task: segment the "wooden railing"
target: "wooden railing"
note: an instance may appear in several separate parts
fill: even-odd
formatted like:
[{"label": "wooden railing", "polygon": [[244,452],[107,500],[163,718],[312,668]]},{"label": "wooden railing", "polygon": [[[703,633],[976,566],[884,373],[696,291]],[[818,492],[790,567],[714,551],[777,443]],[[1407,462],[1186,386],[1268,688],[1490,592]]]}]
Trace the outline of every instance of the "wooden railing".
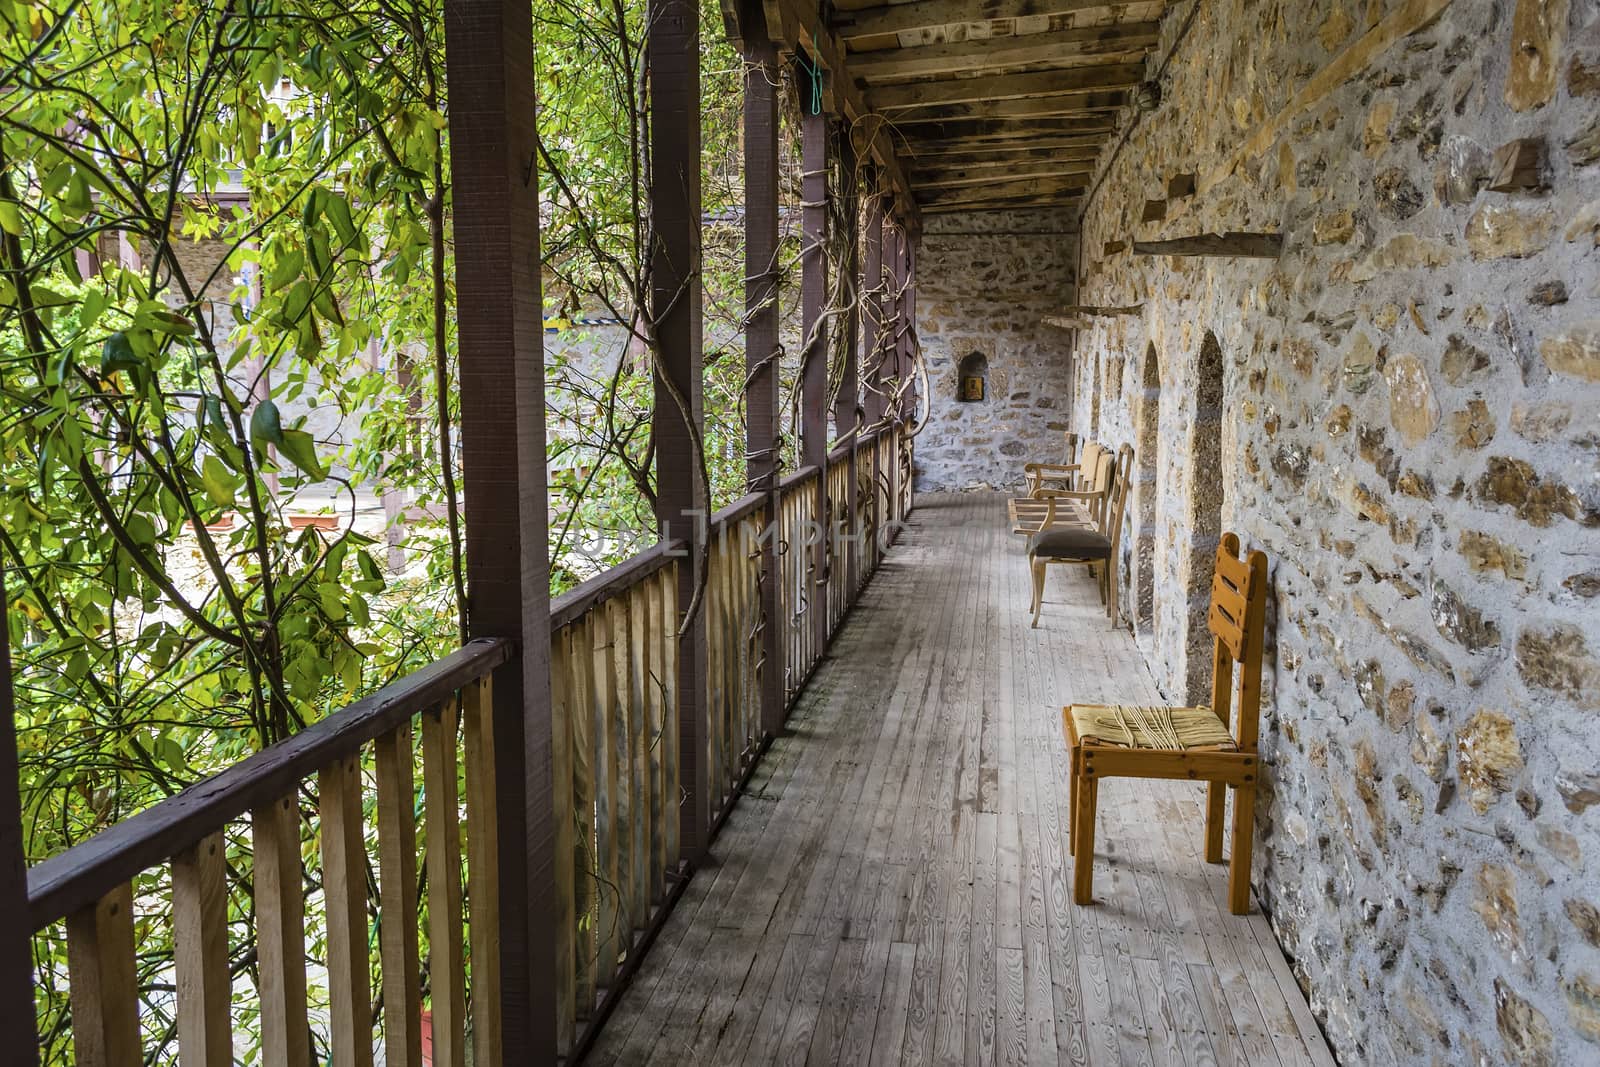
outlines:
[{"label": "wooden railing", "polygon": [[780,480],[778,491],[779,509],[778,546],[781,578],[779,602],[783,618],[784,703],[791,706],[821,654],[813,612],[820,609],[825,590],[817,566],[816,538],[821,536],[817,484],[820,473],[817,467],[807,467]]},{"label": "wooden railing", "polygon": [[[420,1064],[422,1015],[421,940],[425,939],[434,1064],[462,1064],[470,1003],[475,1063],[498,1063],[500,961],[495,937],[498,884],[489,675],[512,654],[507,642],[480,640],[409,676],[296,735],[32,868],[28,882],[30,920],[36,935],[49,940],[65,925],[67,975],[41,975],[45,996],[65,977],[69,991],[73,1062],[138,1067],[148,1046],[161,1059],[174,1038],[184,1067],[232,1065],[237,1028],[252,1030],[266,1065],[371,1064],[380,1022],[386,1064]],[[171,929],[171,958],[152,961],[140,945],[154,929]],[[233,975],[242,962],[253,983],[247,1012],[234,1009]],[[368,900],[372,838],[377,851],[377,900]],[[254,935],[253,951],[233,954],[235,930]],[[419,799],[426,879],[419,877],[417,841]],[[382,1008],[375,1013],[371,976],[376,962]],[[315,993],[321,1026],[310,1025],[310,993]]]},{"label": "wooden railing", "polygon": [[[41,1002],[68,996],[74,1061],[125,1067],[178,1057],[186,1067],[232,1064],[238,1046],[258,1043],[264,1065],[371,1065],[376,1046],[395,1067],[421,1065],[424,1018],[431,1027],[431,1063],[461,1067],[468,1057],[482,1067],[500,1065],[499,879],[491,673],[516,668],[516,650],[506,641],[477,641],[290,738],[32,868],[28,880],[30,923],[39,939],[66,938],[67,973],[38,973]],[[733,805],[767,742],[760,710],[764,672],[782,671],[784,705],[791,706],[823,653],[816,611],[826,611],[830,636],[882,558],[883,531],[907,513],[910,444],[896,426],[838,449],[825,468],[806,468],[714,515],[707,528],[703,597],[707,672],[697,711],[680,704],[680,569],[693,566],[693,548],[681,541],[655,545],[551,604],[551,789],[555,811],[555,1013],[558,1047],[579,1058],[656,932],[689,873],[680,848],[680,735],[690,728],[710,785],[714,828]],[[857,530],[823,540],[822,488],[832,516],[844,516],[849,493],[856,494]],[[164,960],[137,949],[144,931],[170,928],[173,950]],[[760,590],[775,581],[779,618],[764,618]],[[766,627],[777,627],[776,663],[764,658]],[[771,544],[774,573],[763,572],[763,544]]]}]

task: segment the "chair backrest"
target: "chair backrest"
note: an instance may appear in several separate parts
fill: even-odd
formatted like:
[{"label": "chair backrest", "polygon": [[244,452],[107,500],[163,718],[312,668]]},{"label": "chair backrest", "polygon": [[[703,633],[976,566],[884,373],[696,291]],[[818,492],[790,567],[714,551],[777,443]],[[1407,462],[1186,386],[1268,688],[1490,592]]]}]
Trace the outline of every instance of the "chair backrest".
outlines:
[{"label": "chair backrest", "polygon": [[1268,585],[1266,556],[1259,549],[1241,557],[1239,536],[1227,531],[1218,546],[1207,625],[1214,637],[1212,707],[1226,725],[1230,720],[1230,708],[1237,707],[1238,717],[1231,731],[1241,750],[1254,751],[1258,737],[1262,667]]},{"label": "chair backrest", "polygon": [[1079,435],[1072,431],[1064,431],[1064,442],[1065,448],[1063,457],[1061,461],[1063,465],[1072,465],[1075,461],[1079,440]]},{"label": "chair backrest", "polygon": [[1103,504],[1104,512],[1101,532],[1110,540],[1114,558],[1119,543],[1123,516],[1130,487],[1131,471],[1133,460],[1133,449],[1129,444],[1122,444],[1114,458],[1107,452],[1106,459],[1114,461],[1107,476],[1106,493]]},{"label": "chair backrest", "polygon": [[1079,464],[1077,488],[1087,491],[1095,488],[1095,482],[1101,457],[1108,454],[1106,449],[1096,441],[1088,441],[1084,445]]}]

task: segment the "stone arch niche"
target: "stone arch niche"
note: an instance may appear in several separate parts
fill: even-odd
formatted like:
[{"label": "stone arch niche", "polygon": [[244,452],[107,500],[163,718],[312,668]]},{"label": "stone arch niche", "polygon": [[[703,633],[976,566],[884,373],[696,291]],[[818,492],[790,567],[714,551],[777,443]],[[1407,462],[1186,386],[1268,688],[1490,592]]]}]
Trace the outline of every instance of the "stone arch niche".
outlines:
[{"label": "stone arch niche", "polygon": [[1132,602],[1136,632],[1143,637],[1153,634],[1156,606],[1156,515],[1159,490],[1159,459],[1161,404],[1160,390],[1161,374],[1159,355],[1154,343],[1149,343],[1144,354],[1137,410],[1134,480],[1134,549],[1133,570],[1135,586]]},{"label": "stone arch niche", "polygon": [[1186,689],[1190,703],[1204,703],[1210,698],[1212,641],[1206,624],[1215,565],[1215,552],[1220,540],[1225,499],[1225,483],[1222,461],[1223,412],[1225,402],[1224,357],[1215,335],[1208,330],[1203,337],[1196,366],[1194,415],[1189,440],[1189,481],[1186,503],[1190,537],[1187,590]]},{"label": "stone arch niche", "polygon": [[974,403],[988,400],[989,374],[988,357],[982,352],[973,351],[961,359],[958,366],[956,401],[966,403]]}]

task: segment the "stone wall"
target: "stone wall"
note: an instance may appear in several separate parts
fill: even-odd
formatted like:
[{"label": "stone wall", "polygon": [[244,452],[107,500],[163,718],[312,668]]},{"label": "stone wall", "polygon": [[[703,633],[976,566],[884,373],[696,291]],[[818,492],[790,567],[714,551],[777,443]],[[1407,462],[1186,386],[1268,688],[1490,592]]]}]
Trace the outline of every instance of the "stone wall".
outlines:
[{"label": "stone wall", "polygon": [[[1255,880],[1277,933],[1343,1063],[1600,1063],[1600,465],[1600,7],[1587,0],[1203,0],[1185,37],[1189,3],[1169,11],[1152,69],[1174,48],[1158,109],[1140,117],[1125,148],[1100,160],[1104,179],[1085,210],[1083,303],[1145,306],[1077,337],[1072,426],[1142,450],[1126,540],[1129,613],[1157,676],[1175,697],[1203,682],[1205,583],[1218,529],[1232,529],[1270,558],[1274,585]],[[1149,257],[1114,244],[1232,230],[1282,232],[1280,259]],[[1169,179],[1195,174],[1198,192],[1168,200]],[[1167,200],[1165,220],[1139,224],[1147,200]]]},{"label": "stone wall", "polygon": [[[917,253],[917,327],[932,394],[930,421],[916,441],[916,486],[920,491],[1020,484],[1025,461],[1060,461],[1067,422],[1070,333],[1042,322],[1072,302],[1076,253],[1075,220],[1064,213],[993,213],[928,215]],[[972,358],[984,366],[984,399],[970,402],[959,401],[961,363]]]}]

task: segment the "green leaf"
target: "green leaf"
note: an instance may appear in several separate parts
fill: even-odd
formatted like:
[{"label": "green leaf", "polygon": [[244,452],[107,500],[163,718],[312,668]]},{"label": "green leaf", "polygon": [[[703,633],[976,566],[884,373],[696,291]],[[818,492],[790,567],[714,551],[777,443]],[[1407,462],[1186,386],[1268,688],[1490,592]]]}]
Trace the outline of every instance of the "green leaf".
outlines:
[{"label": "green leaf", "polygon": [[252,411],[250,422],[250,438],[259,451],[267,445],[281,445],[284,437],[279,410],[275,402],[270,399],[264,399]]},{"label": "green leaf", "polygon": [[303,251],[296,249],[277,259],[268,280],[269,287],[274,290],[282,289],[300,277],[305,265],[305,255]]},{"label": "green leaf", "polygon": [[142,367],[144,363],[136,351],[127,333],[123,331],[118,331],[107,338],[102,347],[101,375],[108,375],[114,372]]},{"label": "green leaf", "polygon": [[286,430],[281,432],[282,439],[278,443],[279,451],[294,465],[314,481],[319,481],[327,477],[327,472],[318,459],[314,439],[308,432],[301,430]]},{"label": "green leaf", "polygon": [[288,294],[284,297],[282,315],[287,324],[297,324],[305,315],[312,302],[313,292],[310,282],[302,278],[293,285]]},{"label": "green leaf", "polygon": [[327,217],[332,223],[341,243],[351,248],[357,244],[359,233],[354,221],[349,203],[343,196],[329,193],[325,198],[324,207]]},{"label": "green leaf", "polygon": [[220,507],[231,507],[235,502],[240,481],[215,455],[206,455],[203,461],[201,475],[202,483],[209,498]]},{"label": "green leaf", "polygon": [[9,200],[0,200],[0,228],[8,233],[19,236],[23,234],[23,226],[19,206],[17,202]]}]

